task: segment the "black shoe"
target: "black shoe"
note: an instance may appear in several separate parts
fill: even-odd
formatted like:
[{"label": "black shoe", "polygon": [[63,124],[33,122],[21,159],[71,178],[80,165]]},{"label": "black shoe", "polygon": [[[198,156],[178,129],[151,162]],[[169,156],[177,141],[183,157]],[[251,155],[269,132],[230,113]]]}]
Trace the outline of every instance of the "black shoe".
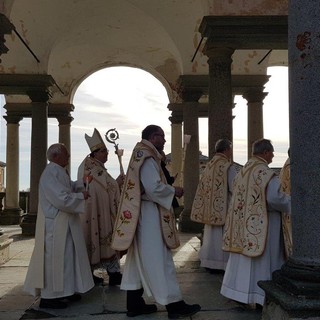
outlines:
[{"label": "black shoe", "polygon": [[119,272],[113,272],[115,273],[108,272],[109,276],[109,286],[113,286],[120,285],[121,283],[122,278],[122,274]]},{"label": "black shoe", "polygon": [[224,270],[218,269],[210,269],[210,274],[220,274],[222,275],[226,272]]},{"label": "black shoe", "polygon": [[52,299],[47,299],[41,298],[40,301],[39,307],[42,308],[60,309],[63,309],[68,307],[68,304],[65,302],[61,301],[61,299],[60,298]]},{"label": "black shoe", "polygon": [[73,302],[80,301],[82,298],[80,294],[73,294],[73,295],[65,297],[64,296],[62,300],[66,300],[70,302]]},{"label": "black shoe", "polygon": [[102,284],[104,281],[104,279],[100,277],[98,277],[93,274],[93,278],[94,282],[95,285]]},{"label": "black shoe", "polygon": [[145,314],[149,314],[157,312],[157,306],[154,304],[144,304],[144,305],[138,308],[139,309],[128,310],[126,314],[127,314],[128,317],[133,317]]},{"label": "black shoe", "polygon": [[182,301],[177,302],[166,305],[166,308],[168,312],[168,318],[171,319],[178,319],[192,316],[193,315],[201,310],[201,306],[199,304],[195,304],[191,305],[187,304],[182,300]]}]

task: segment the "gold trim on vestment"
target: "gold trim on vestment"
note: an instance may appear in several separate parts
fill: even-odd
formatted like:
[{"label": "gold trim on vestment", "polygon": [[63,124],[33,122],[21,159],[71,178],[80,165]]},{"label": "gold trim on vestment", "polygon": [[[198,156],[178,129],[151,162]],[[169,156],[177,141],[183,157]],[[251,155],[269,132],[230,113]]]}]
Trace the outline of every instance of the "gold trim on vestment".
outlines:
[{"label": "gold trim on vestment", "polygon": [[207,165],[200,179],[192,206],[190,218],[193,221],[210,225],[222,226],[224,225],[228,208],[228,170],[231,165],[230,161],[223,153],[217,153]]},{"label": "gold trim on vestment", "polygon": [[[112,247],[116,250],[122,251],[129,248],[133,240],[136,230],[140,214],[141,204],[142,186],[140,182],[140,170],[145,160],[151,157],[156,161],[159,167],[159,173],[161,178],[161,182],[167,184],[165,177],[160,166],[161,156],[152,144],[148,140],[143,140],[135,146],[132,154],[121,196],[120,203],[112,239]],[[158,205],[160,224],[161,222],[163,240],[168,248],[172,249],[176,248],[180,245],[176,229],[174,214],[172,208],[169,210]]]},{"label": "gold trim on vestment", "polygon": [[242,254],[249,257],[256,257],[261,255],[264,251],[267,239],[268,227],[268,219],[266,195],[266,189],[269,182],[275,174],[273,170],[269,168],[267,162],[261,158],[257,157],[252,157],[239,172],[234,181],[232,198],[230,208],[227,215],[223,239],[223,250]]}]

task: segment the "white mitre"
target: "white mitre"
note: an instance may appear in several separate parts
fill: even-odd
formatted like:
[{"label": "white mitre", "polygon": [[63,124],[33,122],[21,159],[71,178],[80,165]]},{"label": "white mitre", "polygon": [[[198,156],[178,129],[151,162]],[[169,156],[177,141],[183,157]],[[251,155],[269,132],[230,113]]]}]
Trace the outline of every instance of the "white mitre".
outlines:
[{"label": "white mitre", "polygon": [[93,133],[92,137],[91,137],[86,134],[85,133],[85,138],[89,147],[91,152],[93,152],[98,149],[105,148],[106,148],[106,146],[98,130],[95,128]]}]

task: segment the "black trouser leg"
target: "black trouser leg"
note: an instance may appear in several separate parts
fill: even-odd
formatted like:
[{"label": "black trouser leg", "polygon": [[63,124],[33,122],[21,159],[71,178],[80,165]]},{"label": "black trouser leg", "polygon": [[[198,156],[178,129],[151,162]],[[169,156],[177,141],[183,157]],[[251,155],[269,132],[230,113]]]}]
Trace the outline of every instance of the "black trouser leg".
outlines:
[{"label": "black trouser leg", "polygon": [[145,305],[145,302],[142,296],[144,291],[142,287],[141,289],[135,290],[128,290],[127,293],[127,310],[135,310],[139,308],[144,305]]}]

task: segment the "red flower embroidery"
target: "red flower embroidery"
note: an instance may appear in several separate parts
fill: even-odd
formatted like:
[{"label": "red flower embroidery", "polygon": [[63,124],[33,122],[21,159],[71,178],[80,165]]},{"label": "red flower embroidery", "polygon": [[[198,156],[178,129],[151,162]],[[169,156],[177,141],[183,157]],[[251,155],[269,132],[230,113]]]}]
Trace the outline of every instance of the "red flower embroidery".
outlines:
[{"label": "red flower embroidery", "polygon": [[123,212],[123,215],[125,219],[131,219],[132,217],[132,215],[130,211],[127,210]]}]

